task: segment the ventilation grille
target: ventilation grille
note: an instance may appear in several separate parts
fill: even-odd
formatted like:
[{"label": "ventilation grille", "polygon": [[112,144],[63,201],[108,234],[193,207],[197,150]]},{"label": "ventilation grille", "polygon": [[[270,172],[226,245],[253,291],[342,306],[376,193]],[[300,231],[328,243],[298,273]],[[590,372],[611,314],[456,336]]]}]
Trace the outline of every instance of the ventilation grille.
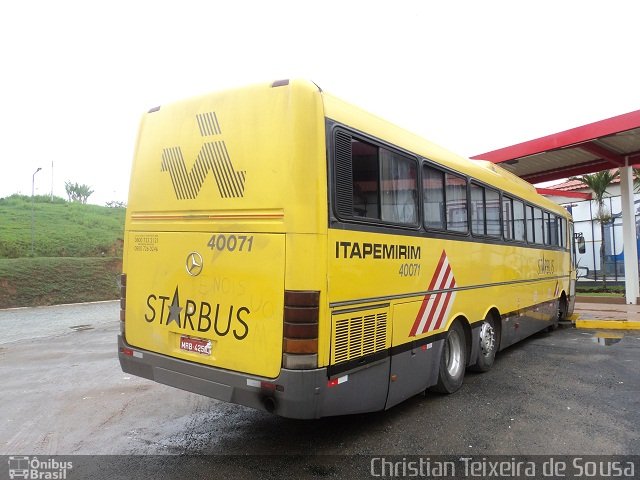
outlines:
[{"label": "ventilation grille", "polygon": [[387,329],[387,311],[366,311],[334,316],[334,335],[332,364],[337,364],[375,353],[386,349]]},{"label": "ventilation grille", "polygon": [[337,213],[342,218],[353,216],[353,194],[351,136],[341,131],[335,132],[335,173]]}]

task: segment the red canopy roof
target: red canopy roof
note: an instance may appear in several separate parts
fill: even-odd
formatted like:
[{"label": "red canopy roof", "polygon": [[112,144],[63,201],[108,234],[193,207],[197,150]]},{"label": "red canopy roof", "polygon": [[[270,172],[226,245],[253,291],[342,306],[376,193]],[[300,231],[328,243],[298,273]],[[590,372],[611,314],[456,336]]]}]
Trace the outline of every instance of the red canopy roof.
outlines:
[{"label": "red canopy roof", "polygon": [[624,166],[626,157],[630,166],[640,162],[640,110],[632,112],[554,134],[474,156],[471,158],[486,160],[499,164],[516,175],[532,183],[537,183],[565,178],[572,176],[591,173],[616,167]]}]

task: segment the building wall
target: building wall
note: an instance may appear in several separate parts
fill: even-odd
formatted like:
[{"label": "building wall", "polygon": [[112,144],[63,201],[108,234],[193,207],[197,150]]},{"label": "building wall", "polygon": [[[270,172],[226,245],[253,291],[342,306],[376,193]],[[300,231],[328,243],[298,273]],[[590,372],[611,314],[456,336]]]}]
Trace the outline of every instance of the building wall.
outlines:
[{"label": "building wall", "polygon": [[[566,208],[572,213],[574,219],[575,233],[582,233],[586,242],[586,253],[577,255],[578,267],[588,267],[589,273],[587,278],[599,280],[602,278],[602,269],[600,255],[600,248],[602,240],[600,224],[593,219],[597,211],[597,204],[593,201],[587,200],[583,201],[571,200],[565,197],[548,197]],[[605,226],[605,271],[607,280],[624,281],[624,251],[622,227],[620,187],[617,183],[608,189],[610,196],[605,199],[605,204],[613,216],[612,222]],[[636,238],[640,238],[640,211],[640,194],[634,194],[634,201],[636,208]],[[575,191],[589,193],[590,189],[573,190]]]}]

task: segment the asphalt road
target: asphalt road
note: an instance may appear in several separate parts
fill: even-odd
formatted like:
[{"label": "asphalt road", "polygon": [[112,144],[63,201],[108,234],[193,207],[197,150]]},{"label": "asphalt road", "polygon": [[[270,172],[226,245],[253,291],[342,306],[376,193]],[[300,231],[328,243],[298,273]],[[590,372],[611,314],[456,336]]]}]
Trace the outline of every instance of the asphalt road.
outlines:
[{"label": "asphalt road", "polygon": [[463,388],[451,397],[432,394],[417,396],[386,412],[307,421],[291,420],[210,399],[122,373],[117,359],[118,303],[109,303],[22,309],[0,311],[0,408],[0,455],[106,454],[345,455],[570,455],[640,454],[640,332],[630,333],[609,347],[595,337],[595,332],[566,329],[535,336],[499,354],[492,370],[484,374],[467,373]]}]

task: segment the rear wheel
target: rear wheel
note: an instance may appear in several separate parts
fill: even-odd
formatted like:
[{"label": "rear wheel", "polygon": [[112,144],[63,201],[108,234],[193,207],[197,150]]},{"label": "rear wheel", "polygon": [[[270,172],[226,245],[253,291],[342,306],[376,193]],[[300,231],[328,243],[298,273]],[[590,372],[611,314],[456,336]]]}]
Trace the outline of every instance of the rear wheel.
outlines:
[{"label": "rear wheel", "polygon": [[471,369],[477,372],[485,372],[491,369],[494,362],[499,343],[498,334],[494,318],[489,314],[481,324],[479,336],[479,351],[477,361],[475,365]]},{"label": "rear wheel", "polygon": [[432,389],[437,392],[450,394],[456,391],[462,386],[467,360],[467,351],[464,328],[460,322],[456,321],[451,326],[444,341],[439,367],[438,382]]}]

